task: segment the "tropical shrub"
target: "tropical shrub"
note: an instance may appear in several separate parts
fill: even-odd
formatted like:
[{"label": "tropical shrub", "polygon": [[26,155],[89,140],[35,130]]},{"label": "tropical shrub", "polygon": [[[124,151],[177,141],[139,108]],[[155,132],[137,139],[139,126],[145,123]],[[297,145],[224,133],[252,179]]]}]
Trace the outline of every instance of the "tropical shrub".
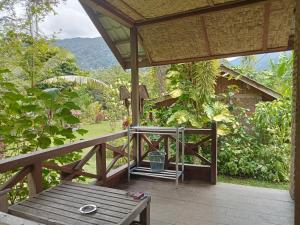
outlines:
[{"label": "tropical shrub", "polygon": [[[81,122],[78,118],[72,114],[72,110],[76,110],[80,109],[75,103],[77,94],[68,90],[49,89],[43,90],[36,88],[24,88],[20,90],[16,85],[6,80],[1,74],[9,75],[10,71],[6,69],[0,69],[0,125],[1,153],[2,157],[9,157],[34,151],[47,148],[53,145],[59,145],[63,144],[68,140],[72,140],[76,138],[75,132],[71,127]],[[44,186],[47,187],[59,183],[59,174],[53,171],[48,170],[44,170]],[[80,159],[81,155],[80,152],[75,152],[53,160],[53,161],[59,164],[69,163]],[[26,182],[21,182],[17,192],[20,199],[26,197]],[[0,175],[0,180],[2,184],[12,173],[10,172]],[[16,189],[10,193],[10,201],[12,202],[19,199],[15,196]],[[77,129],[76,133],[83,134],[88,131],[81,129]]]},{"label": "tropical shrub", "polygon": [[[219,174],[250,178],[255,178],[267,181],[276,182],[284,182],[288,181],[289,175],[290,150],[291,148],[290,142],[291,120],[291,101],[288,99],[281,99],[271,102],[263,102],[258,104],[254,114],[248,118],[246,113],[245,113],[235,120],[241,122],[236,124],[234,129],[233,127],[233,132],[226,136],[220,138],[218,161]],[[251,128],[251,130],[247,129],[246,125]]]}]

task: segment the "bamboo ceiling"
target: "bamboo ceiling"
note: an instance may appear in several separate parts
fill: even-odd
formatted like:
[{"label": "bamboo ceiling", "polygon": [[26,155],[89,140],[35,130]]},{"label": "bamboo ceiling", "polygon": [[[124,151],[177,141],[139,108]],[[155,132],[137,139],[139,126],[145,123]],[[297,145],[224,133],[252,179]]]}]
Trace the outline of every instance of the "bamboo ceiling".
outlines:
[{"label": "bamboo ceiling", "polygon": [[130,68],[130,27],[136,26],[138,30],[139,48],[139,67],[150,66],[227,57],[288,50],[292,47],[294,32],[294,0],[169,0],[79,0],[123,68]]}]

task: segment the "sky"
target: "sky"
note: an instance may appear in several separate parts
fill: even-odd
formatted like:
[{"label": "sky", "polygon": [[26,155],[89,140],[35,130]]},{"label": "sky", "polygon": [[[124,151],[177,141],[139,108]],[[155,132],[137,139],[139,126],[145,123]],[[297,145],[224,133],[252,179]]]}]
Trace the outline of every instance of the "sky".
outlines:
[{"label": "sky", "polygon": [[55,9],[56,15],[53,14],[48,16],[47,17],[44,22],[40,24],[40,28],[44,34],[51,36],[54,34],[56,38],[62,39],[66,38],[83,37],[88,37],[92,38],[95,37],[99,37],[100,35],[89,18],[80,4],[78,0],[68,0],[64,3],[62,3]]}]

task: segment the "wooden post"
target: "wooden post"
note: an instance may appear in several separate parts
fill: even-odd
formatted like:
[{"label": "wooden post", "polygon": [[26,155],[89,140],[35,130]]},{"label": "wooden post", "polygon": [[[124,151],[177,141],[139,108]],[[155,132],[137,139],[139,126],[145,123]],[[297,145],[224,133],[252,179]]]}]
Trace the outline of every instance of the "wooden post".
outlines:
[{"label": "wooden post", "polygon": [[106,171],[106,144],[104,143],[103,145],[102,143],[96,151],[96,169],[98,180],[96,181],[101,181],[101,184],[105,184],[107,176]]},{"label": "wooden post", "polygon": [[0,212],[8,213],[8,205],[9,207],[7,195],[10,190],[11,189],[7,189],[0,191]]},{"label": "wooden post", "polygon": [[212,184],[216,184],[217,182],[217,126],[215,122],[213,122],[212,125],[211,129],[212,129],[211,149],[211,182]]},{"label": "wooden post", "polygon": [[[134,126],[138,126],[139,124],[139,84],[138,63],[138,45],[137,28],[134,26],[130,28],[130,35],[131,55],[131,89],[132,89],[131,94],[131,98],[132,118],[132,125]],[[137,144],[137,139],[136,134],[133,139],[133,157],[136,161],[138,142]]]},{"label": "wooden post", "polygon": [[41,162],[36,162],[36,163],[32,165],[32,171],[29,173],[28,178],[29,196],[32,197],[39,193],[43,191],[42,182],[42,166]]},{"label": "wooden post", "polygon": [[300,0],[296,0],[295,23],[295,36],[294,57],[295,55],[294,62],[293,97],[293,140],[292,144],[293,148],[292,150],[293,154],[293,169],[292,174],[295,174],[292,178],[294,182],[294,186],[292,192],[294,192],[295,207],[294,216],[294,225],[300,225]]},{"label": "wooden post", "polygon": [[140,217],[140,224],[143,225],[150,225],[150,202],[148,202],[146,208],[141,212]]}]

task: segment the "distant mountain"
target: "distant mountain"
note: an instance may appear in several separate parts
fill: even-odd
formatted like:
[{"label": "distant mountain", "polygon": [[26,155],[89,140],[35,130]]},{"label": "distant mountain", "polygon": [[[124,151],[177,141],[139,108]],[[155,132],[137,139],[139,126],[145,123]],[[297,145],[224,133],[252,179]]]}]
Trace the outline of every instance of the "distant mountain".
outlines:
[{"label": "distant mountain", "polygon": [[77,62],[82,69],[93,69],[108,68],[118,64],[118,63],[114,56],[101,36],[98,38],[77,38],[57,40],[55,45],[63,47],[73,53],[76,58]]},{"label": "distant mountain", "polygon": [[[257,71],[262,71],[271,69],[270,68],[270,63],[271,59],[274,63],[278,63],[280,55],[282,54],[286,54],[287,56],[291,56],[291,52],[283,52],[285,53],[275,52],[277,53],[260,54],[256,55],[256,59],[255,68]],[[241,65],[242,61],[242,57],[239,57],[231,61],[229,61],[229,65],[236,66],[237,66]]]}]

